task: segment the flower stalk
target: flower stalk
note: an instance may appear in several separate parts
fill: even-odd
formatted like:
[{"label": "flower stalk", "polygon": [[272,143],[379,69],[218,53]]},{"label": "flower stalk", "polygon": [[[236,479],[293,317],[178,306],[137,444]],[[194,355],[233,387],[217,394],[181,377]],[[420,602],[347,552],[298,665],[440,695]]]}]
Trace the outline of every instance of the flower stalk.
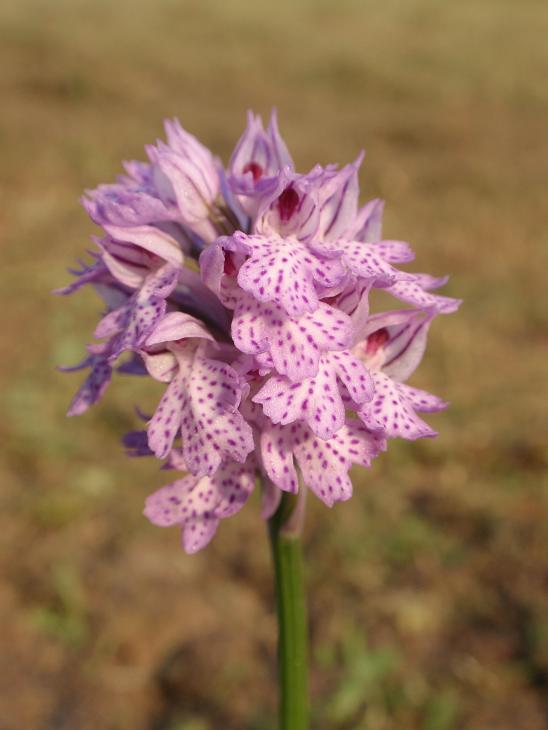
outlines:
[{"label": "flower stalk", "polygon": [[280,730],[307,730],[309,713],[308,678],[308,631],[303,574],[302,548],[300,535],[304,512],[305,490],[301,487],[299,495],[286,493],[282,497],[279,508],[269,522],[269,529],[275,575],[275,581],[278,627],[279,725]]}]

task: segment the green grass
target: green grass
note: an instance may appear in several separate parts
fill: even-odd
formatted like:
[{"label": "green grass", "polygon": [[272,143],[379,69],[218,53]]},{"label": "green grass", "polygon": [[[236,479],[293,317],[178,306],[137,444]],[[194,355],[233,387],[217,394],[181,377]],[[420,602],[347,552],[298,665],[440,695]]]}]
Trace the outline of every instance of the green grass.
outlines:
[{"label": "green grass", "polygon": [[[179,550],[177,534],[152,528],[140,515],[145,495],[167,478],[151,463],[127,461],[117,439],[135,421],[132,404],[153,405],[162,389],[132,380],[115,384],[104,403],[81,419],[65,421],[64,412],[80,376],[60,376],[54,365],[78,360],[100,308],[90,291],[66,301],[51,297],[50,290],[68,280],[65,270],[85,249],[93,229],[77,202],[83,189],[114,178],[123,159],[143,157],[142,146],[161,134],[161,119],[174,115],[226,159],[243,126],[245,109],[278,107],[282,130],[300,167],[353,159],[362,146],[368,149],[361,181],[364,199],[379,195],[387,200],[385,233],[412,242],[417,252],[417,270],[452,274],[446,293],[466,300],[460,313],[433,325],[428,355],[413,382],[451,400],[451,409],[431,419],[441,436],[431,443],[393,444],[368,473],[356,471],[354,500],[329,510],[311,500],[306,545],[315,666],[313,684],[317,730],[542,730],[548,669],[546,484],[545,385],[548,350],[545,284],[548,256],[545,208],[548,155],[548,8],[543,1],[480,0],[457,3],[430,0],[258,2],[85,0],[3,0],[0,9],[0,230],[2,261],[0,367],[2,382],[0,547],[8,582],[0,593],[0,613],[10,628],[2,642],[0,718],[11,718],[7,728],[134,729],[272,727],[274,631],[269,555],[256,501],[223,527],[208,552],[189,559]],[[178,646],[182,658],[166,665],[167,657]]]}]

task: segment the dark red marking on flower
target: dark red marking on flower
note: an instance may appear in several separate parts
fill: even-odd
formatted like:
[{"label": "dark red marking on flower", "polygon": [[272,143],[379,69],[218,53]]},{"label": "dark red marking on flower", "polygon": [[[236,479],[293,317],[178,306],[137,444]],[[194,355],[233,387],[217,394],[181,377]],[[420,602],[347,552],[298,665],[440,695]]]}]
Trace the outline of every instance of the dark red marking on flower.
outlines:
[{"label": "dark red marking on flower", "polygon": [[237,273],[237,269],[234,260],[233,254],[230,252],[226,252],[225,256],[224,265],[224,273],[229,276],[233,276]]},{"label": "dark red marking on flower", "polygon": [[247,163],[243,168],[243,173],[251,172],[253,177],[254,182],[257,182],[263,175],[264,171],[261,165],[253,161]]},{"label": "dark red marking on flower", "polygon": [[278,199],[278,207],[281,220],[285,222],[289,221],[297,208],[299,201],[299,195],[290,184],[283,192],[282,192]]},{"label": "dark red marking on flower", "polygon": [[367,337],[365,345],[365,351],[366,355],[372,356],[376,354],[379,349],[387,342],[389,338],[389,334],[387,328],[382,328],[372,333]]},{"label": "dark red marking on flower", "polygon": [[159,263],[163,263],[163,261],[160,256],[152,252],[148,251],[144,249],[140,249],[140,251],[151,265]]}]

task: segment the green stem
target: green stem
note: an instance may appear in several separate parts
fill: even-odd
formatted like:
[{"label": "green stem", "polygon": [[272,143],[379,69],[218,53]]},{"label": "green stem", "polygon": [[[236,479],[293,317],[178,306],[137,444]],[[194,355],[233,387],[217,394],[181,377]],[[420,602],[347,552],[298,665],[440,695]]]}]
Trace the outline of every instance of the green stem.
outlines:
[{"label": "green stem", "polygon": [[301,543],[299,534],[304,510],[304,491],[301,487],[301,495],[284,494],[278,510],[269,521],[270,535],[275,573],[276,599],[279,631],[278,644],[278,656],[280,723],[280,730],[308,730],[309,701],[308,696],[308,647],[307,624],[303,578],[303,568]]}]

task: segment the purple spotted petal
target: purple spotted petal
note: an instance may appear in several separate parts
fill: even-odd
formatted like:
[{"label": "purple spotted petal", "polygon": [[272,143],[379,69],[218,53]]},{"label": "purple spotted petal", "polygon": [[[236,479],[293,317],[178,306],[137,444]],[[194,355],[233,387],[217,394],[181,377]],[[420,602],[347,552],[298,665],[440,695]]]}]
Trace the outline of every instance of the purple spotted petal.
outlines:
[{"label": "purple spotted petal", "polygon": [[446,275],[439,277],[435,277],[431,275],[424,273],[413,274],[413,280],[422,288],[427,290],[440,288],[446,284],[450,278]]},{"label": "purple spotted petal", "polygon": [[289,426],[273,426],[265,428],[261,437],[261,454],[263,463],[268,476],[279,489],[295,493],[298,487],[295,465],[295,459],[301,471],[304,485],[310,488],[323,501],[330,507],[336,502],[348,499],[352,493],[352,485],[348,473],[352,464],[369,466],[373,458],[387,446],[383,434],[371,433],[357,419],[349,419],[334,436],[326,440],[319,438],[302,423],[293,424]]},{"label": "purple spotted petal", "polygon": [[442,399],[426,391],[412,387],[406,384],[402,386],[406,398],[411,404],[415,410],[422,412],[437,412],[445,409],[448,405],[448,403]]},{"label": "purple spotted petal", "polygon": [[171,376],[171,381],[163,395],[148,427],[148,443],[150,448],[158,458],[166,458],[180,429],[182,413],[189,409],[190,405],[186,390],[186,382],[179,370]]},{"label": "purple spotted petal", "polygon": [[183,455],[190,471],[196,475],[213,474],[224,456],[243,462],[253,447],[253,439],[250,427],[245,421],[238,410],[242,392],[242,386],[238,374],[229,365],[203,356],[200,348],[193,350],[190,345],[175,352],[179,363],[179,371],[168,387],[149,425],[149,445],[158,458],[163,458],[168,454],[179,428],[183,441]]},{"label": "purple spotted petal", "polygon": [[393,263],[407,263],[415,259],[415,254],[409,245],[409,244],[403,241],[391,240],[384,240],[374,243],[370,243],[369,245],[372,251],[386,261]]},{"label": "purple spotted petal", "polygon": [[356,241],[339,241],[334,242],[314,241],[311,247],[318,253],[340,258],[341,262],[346,266],[349,272],[379,287],[387,287],[400,280],[407,280],[411,275],[399,271],[390,265],[371,245]]},{"label": "purple spotted petal", "polygon": [[309,431],[295,446],[294,453],[302,473],[303,481],[325,504],[331,507],[335,502],[344,501],[352,496],[352,483],[348,473],[352,464],[358,464],[362,466],[370,466],[371,462],[385,447],[384,437],[369,432],[358,420],[351,419],[329,440],[318,439]]},{"label": "purple spotted petal", "polygon": [[316,375],[321,353],[332,350],[343,350],[349,346],[352,336],[352,322],[348,316],[321,302],[315,312],[305,314],[297,320],[292,319],[279,306],[259,302],[250,295],[243,295],[235,311],[232,326],[232,335],[234,343],[238,349],[245,353],[256,355],[265,352],[269,353],[272,364],[280,375],[286,375],[291,380],[295,381]]},{"label": "purple spotted petal", "polygon": [[424,280],[424,274],[417,274],[413,280],[397,281],[386,290],[397,298],[414,306],[424,308],[434,308],[437,312],[445,314],[453,313],[460,307],[461,300],[439,295],[434,295],[430,293],[423,288]]},{"label": "purple spotted petal", "polygon": [[374,431],[380,431],[392,438],[397,437],[413,440],[419,438],[436,436],[436,432],[416,415],[413,401],[408,397],[405,385],[392,381],[386,374],[376,371],[373,375],[375,383],[375,397],[371,402],[359,407],[358,414],[366,427]]},{"label": "purple spotted petal", "polygon": [[329,439],[344,425],[345,415],[345,408],[339,385],[341,381],[355,403],[365,403],[373,397],[373,388],[371,375],[359,360],[348,352],[322,354],[317,375],[296,383],[292,383],[284,377],[273,375],[253,398],[254,402],[262,404],[265,415],[269,417],[273,423],[285,425],[302,419],[306,421],[314,433],[321,438]]},{"label": "purple spotted petal", "polygon": [[102,353],[99,353],[91,355],[77,366],[70,368],[62,368],[66,371],[71,371],[88,367],[90,368],[90,373],[74,397],[67,412],[68,416],[80,415],[86,411],[92,405],[99,401],[111,381],[112,373],[112,368]]},{"label": "purple spotted petal", "polygon": [[298,480],[293,459],[293,449],[297,440],[302,437],[303,424],[293,424],[289,426],[284,426],[265,424],[260,437],[261,458],[265,470],[268,476],[279,489],[292,493],[298,493]]},{"label": "purple spotted petal", "polygon": [[163,316],[166,309],[166,298],[177,284],[179,269],[168,264],[148,275],[140,289],[124,304],[119,308],[107,314],[99,323],[95,331],[95,338],[113,337],[109,349],[109,362],[114,361],[123,351],[140,349],[145,343],[149,335]]},{"label": "purple spotted petal", "polygon": [[215,534],[221,519],[215,515],[214,505],[219,496],[212,478],[188,476],[159,490],[148,497],[145,504],[144,515],[156,526],[163,527],[180,526],[182,531],[182,546],[188,554],[193,554],[207,546]]},{"label": "purple spotted petal", "polygon": [[181,430],[183,441],[183,452],[189,468],[193,473],[212,473],[223,455],[243,462],[253,447],[252,431],[237,409],[241,398],[242,388],[238,375],[232,368],[224,363],[207,358],[199,357],[195,359],[188,383],[188,396],[190,407],[182,412]]},{"label": "purple spotted petal", "polygon": [[202,469],[210,471],[211,467],[207,464],[207,454],[211,451],[211,460],[215,463],[219,451],[242,462],[253,447],[251,432],[237,409],[241,398],[242,386],[238,376],[232,368],[225,363],[200,357],[195,358],[188,382],[188,396],[193,408],[183,415],[181,427],[185,445],[184,449],[185,457],[190,469],[197,472]]},{"label": "purple spotted petal", "polygon": [[144,514],[155,525],[165,527],[179,525],[183,532],[183,546],[188,553],[192,554],[206,546],[214,535],[220,520],[234,514],[242,508],[254,488],[254,475],[253,464],[242,465],[231,460],[222,464],[214,475],[199,477],[189,475],[162,488],[148,497],[145,504]]},{"label": "purple spotted petal", "polygon": [[247,236],[243,234],[235,234],[233,238],[246,249],[250,257],[239,270],[238,284],[261,302],[273,302],[282,307],[291,317],[298,317],[308,312],[312,312],[318,307],[318,299],[313,282],[326,286],[335,286],[344,276],[344,270],[339,261],[325,259],[312,253],[305,245],[296,241],[289,241],[274,235],[268,238],[260,236]]}]

